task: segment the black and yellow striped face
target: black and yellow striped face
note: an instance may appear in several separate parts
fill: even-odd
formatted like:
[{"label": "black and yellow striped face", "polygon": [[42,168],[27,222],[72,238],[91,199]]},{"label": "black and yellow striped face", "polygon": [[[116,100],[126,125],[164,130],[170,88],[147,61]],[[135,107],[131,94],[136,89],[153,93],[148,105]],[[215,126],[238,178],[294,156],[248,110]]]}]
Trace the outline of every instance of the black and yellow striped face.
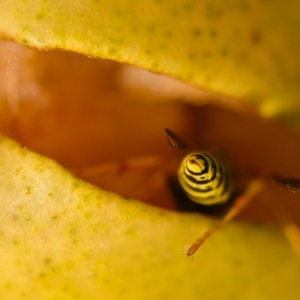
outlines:
[{"label": "black and yellow striped face", "polygon": [[179,182],[186,195],[193,201],[205,205],[209,205],[222,204],[226,202],[230,199],[232,191],[232,178],[230,173],[223,163],[208,153],[202,152],[193,152],[184,157],[181,163],[178,173]]}]

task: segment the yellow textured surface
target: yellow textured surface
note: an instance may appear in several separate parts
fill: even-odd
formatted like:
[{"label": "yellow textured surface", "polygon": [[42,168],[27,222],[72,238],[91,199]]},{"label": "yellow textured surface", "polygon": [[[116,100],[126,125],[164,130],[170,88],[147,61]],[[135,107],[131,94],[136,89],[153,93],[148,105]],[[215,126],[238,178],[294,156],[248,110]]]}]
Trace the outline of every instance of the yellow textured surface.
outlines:
[{"label": "yellow textured surface", "polygon": [[157,72],[168,74],[194,84],[204,89],[230,97],[246,100],[256,104],[262,113],[269,116],[280,115],[292,124],[297,121],[299,114],[300,75],[299,58],[300,49],[299,18],[300,4],[297,0],[287,3],[280,0],[273,1],[243,0],[219,1],[191,1],[187,0],[169,1],[148,0],[136,1],[90,1],[86,0],[70,1],[18,1],[6,0],[1,2],[0,19],[0,37],[44,50],[51,49],[61,49],[74,51],[97,57],[107,58],[139,66]]},{"label": "yellow textured surface", "polygon": [[0,284],[1,298],[6,299],[192,299],[199,297],[205,299],[299,299],[298,283],[300,274],[300,262],[292,252],[290,247],[276,228],[252,224],[232,223],[204,244],[193,260],[186,257],[183,251],[198,234],[212,222],[200,215],[174,213],[122,198],[114,194],[100,190],[76,178],[56,163],[47,158],[31,152],[8,139],[0,137],[0,201],[1,205]]}]

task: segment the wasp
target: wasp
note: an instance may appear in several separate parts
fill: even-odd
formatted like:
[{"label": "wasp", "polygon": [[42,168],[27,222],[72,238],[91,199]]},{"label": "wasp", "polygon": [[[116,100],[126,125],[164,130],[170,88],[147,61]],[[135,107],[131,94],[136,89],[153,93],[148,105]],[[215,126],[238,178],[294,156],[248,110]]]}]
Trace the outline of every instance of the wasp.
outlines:
[{"label": "wasp", "polygon": [[[181,162],[178,171],[178,182],[185,195],[192,201],[204,207],[221,207],[232,201],[233,203],[219,222],[204,232],[185,252],[189,256],[193,256],[199,248],[210,236],[240,213],[249,203],[254,197],[264,189],[264,178],[259,176],[251,181],[242,193],[238,196],[234,196],[234,186],[233,177],[230,168],[222,160],[207,152],[197,150],[191,152],[184,157]],[[294,249],[300,255],[300,236],[298,228],[289,220],[285,222],[285,232],[291,242]],[[176,150],[187,149],[188,145],[177,135],[169,129],[166,128],[165,130],[169,145]],[[296,192],[300,187],[300,180],[294,179],[288,179],[275,176],[270,176],[278,183],[285,188],[292,192]]]},{"label": "wasp", "polygon": [[[188,143],[178,135],[166,127],[165,131],[168,143],[175,151],[183,150],[186,152],[190,150],[181,160],[177,168],[177,175],[175,180],[169,180],[169,185],[177,201],[183,210],[194,210],[203,212],[213,213],[225,210],[221,218],[213,226],[209,228],[197,238],[185,252],[187,256],[193,256],[204,242],[219,229],[238,215],[258,194],[264,190],[266,177],[270,177],[285,188],[292,192],[296,192],[300,187],[300,180],[283,178],[275,176],[260,176],[256,174],[242,191],[236,187],[231,166],[224,158],[209,151],[200,150],[194,145]],[[104,173],[110,171],[131,171],[135,169],[154,167],[161,167],[162,161],[159,157],[153,156],[125,160],[121,163],[113,162],[98,166],[91,167],[81,172],[75,172],[86,177],[96,176],[100,173]],[[293,247],[300,256],[300,234],[297,226],[287,218],[285,218],[284,230]]]}]

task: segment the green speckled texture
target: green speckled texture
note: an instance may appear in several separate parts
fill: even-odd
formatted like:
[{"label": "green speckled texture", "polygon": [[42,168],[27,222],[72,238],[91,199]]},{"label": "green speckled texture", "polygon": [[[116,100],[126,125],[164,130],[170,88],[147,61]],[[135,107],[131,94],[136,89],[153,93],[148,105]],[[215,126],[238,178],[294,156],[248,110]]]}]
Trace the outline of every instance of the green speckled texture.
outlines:
[{"label": "green speckled texture", "polygon": [[25,1],[5,0],[1,2],[0,19],[0,37],[42,49],[61,49],[74,51],[88,55],[116,60],[183,79],[204,89],[230,97],[245,100],[255,104],[264,115],[288,118],[291,114],[290,123],[298,123],[297,118],[300,112],[299,96],[300,92],[300,37],[298,28],[300,28],[300,2],[296,0],[287,2],[279,0],[270,1],[252,0],[211,0],[197,1],[181,0],[101,1],[91,1],[85,0],[43,1],[29,0]]},{"label": "green speckled texture", "polygon": [[300,271],[300,262],[278,228],[255,224],[232,222],[208,240],[191,261],[182,251],[213,221],[201,215],[175,213],[156,208],[103,191],[78,179],[55,162],[43,156],[36,154],[8,139],[0,136],[0,239],[0,283],[1,299],[194,299],[199,296],[203,299],[282,299],[297,300],[300,296],[298,286]]}]

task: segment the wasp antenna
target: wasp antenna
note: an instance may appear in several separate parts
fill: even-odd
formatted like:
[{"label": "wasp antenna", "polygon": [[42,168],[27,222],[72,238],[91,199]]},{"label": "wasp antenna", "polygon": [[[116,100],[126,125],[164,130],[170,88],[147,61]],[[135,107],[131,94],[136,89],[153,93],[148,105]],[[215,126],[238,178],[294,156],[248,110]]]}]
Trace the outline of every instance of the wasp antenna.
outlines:
[{"label": "wasp antenna", "polygon": [[279,184],[286,189],[294,193],[296,193],[300,188],[300,180],[292,178],[284,178],[276,176],[273,176],[273,179]]},{"label": "wasp antenna", "polygon": [[168,142],[171,147],[175,149],[186,149],[187,147],[187,146],[181,138],[169,129],[167,128],[165,128],[165,130],[167,137]]}]

